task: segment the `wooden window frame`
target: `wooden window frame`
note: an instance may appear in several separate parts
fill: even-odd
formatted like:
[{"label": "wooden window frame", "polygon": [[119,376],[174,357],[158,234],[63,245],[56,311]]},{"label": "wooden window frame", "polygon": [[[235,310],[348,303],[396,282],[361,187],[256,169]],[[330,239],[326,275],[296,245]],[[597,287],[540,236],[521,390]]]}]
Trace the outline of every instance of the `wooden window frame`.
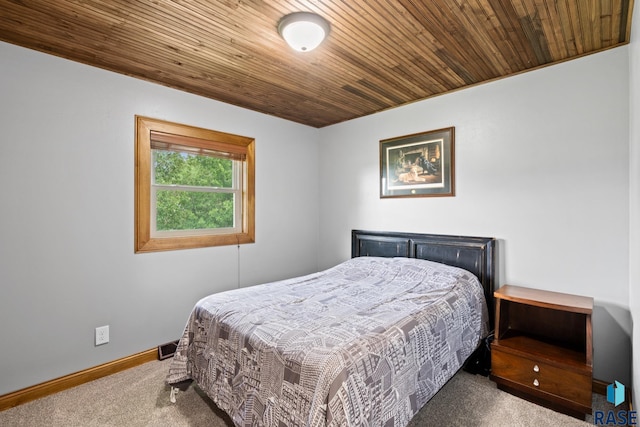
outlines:
[{"label": "wooden window frame", "polygon": [[[255,140],[252,138],[225,133],[136,115],[135,136],[135,208],[134,220],[135,252],[139,253],[252,243],[255,242]],[[208,146],[218,150],[226,145],[235,146],[246,154],[245,160],[246,176],[243,180],[242,201],[242,226],[240,232],[173,237],[151,237],[151,148],[152,132],[169,135],[186,143],[193,141],[196,147]]]}]

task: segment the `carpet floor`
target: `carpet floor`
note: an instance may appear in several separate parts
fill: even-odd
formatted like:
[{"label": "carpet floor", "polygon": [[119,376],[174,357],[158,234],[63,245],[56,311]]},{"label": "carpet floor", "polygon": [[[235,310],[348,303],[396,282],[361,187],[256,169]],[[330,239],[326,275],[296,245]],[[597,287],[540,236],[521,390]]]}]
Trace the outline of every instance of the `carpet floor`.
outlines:
[{"label": "carpet floor", "polygon": [[[177,395],[177,401],[174,405],[169,399],[170,392],[164,381],[171,358],[164,361],[152,362],[49,396],[0,412],[0,426],[59,427],[148,426],[233,427],[230,419],[207,398],[199,388],[192,386]],[[538,406],[499,390],[488,378],[459,371],[419,412],[410,423],[409,427],[448,426],[527,427],[548,426],[584,427],[593,424],[592,418],[582,421]],[[606,410],[611,409],[603,397],[594,394],[594,409]]]}]

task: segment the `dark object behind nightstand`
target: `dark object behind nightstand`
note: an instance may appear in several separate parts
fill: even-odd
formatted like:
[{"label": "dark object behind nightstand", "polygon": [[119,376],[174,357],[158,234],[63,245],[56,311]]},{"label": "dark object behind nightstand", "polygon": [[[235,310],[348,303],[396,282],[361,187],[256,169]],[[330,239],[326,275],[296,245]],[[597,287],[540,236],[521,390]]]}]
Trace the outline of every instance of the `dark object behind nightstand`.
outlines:
[{"label": "dark object behind nightstand", "polygon": [[484,376],[488,376],[491,371],[491,343],[493,340],[493,331],[489,336],[482,340],[482,342],[472,355],[465,361],[464,370],[470,373]]}]

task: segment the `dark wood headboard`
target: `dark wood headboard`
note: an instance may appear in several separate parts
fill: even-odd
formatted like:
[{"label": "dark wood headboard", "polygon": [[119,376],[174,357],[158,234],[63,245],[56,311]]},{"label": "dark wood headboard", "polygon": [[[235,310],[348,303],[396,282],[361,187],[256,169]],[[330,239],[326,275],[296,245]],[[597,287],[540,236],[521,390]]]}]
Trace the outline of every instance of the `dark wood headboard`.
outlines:
[{"label": "dark wood headboard", "polygon": [[496,242],[495,238],[409,233],[352,230],[352,257],[368,256],[391,257],[404,257],[424,259],[462,268],[474,274],[482,284],[489,311],[490,327],[493,328],[494,305],[494,299],[493,295],[496,281],[496,259],[495,248]]}]

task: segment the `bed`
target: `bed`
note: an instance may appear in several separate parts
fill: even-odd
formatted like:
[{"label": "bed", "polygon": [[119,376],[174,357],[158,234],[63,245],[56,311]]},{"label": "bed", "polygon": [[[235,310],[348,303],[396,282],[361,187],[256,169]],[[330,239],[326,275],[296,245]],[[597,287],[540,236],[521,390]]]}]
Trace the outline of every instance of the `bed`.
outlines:
[{"label": "bed", "polygon": [[352,230],[352,258],[324,271],[304,276],[211,295],[198,302],[190,315],[167,376],[173,395],[177,388],[193,380],[239,426],[405,426],[427,401],[457,372],[476,350],[489,331],[493,309],[495,242],[492,238]]}]

